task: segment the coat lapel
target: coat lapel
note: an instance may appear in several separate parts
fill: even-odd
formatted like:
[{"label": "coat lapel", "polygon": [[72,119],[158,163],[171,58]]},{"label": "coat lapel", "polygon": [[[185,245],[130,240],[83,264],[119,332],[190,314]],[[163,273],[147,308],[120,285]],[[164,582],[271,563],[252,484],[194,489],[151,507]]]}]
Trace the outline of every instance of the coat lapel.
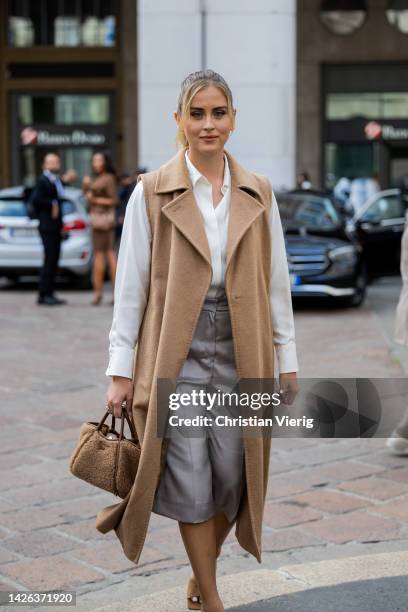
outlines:
[{"label": "coat lapel", "polygon": [[[207,262],[211,265],[211,255],[201,214],[195,199],[190,178],[184,156],[187,149],[183,148],[166,164],[159,169],[155,189],[155,193],[170,193],[174,195],[173,199],[163,206],[162,211]],[[231,199],[227,243],[227,268],[233,256],[240,241],[251,225],[265,210],[258,184],[253,174],[244,169],[230,154],[226,152],[231,175]]]},{"label": "coat lapel", "polygon": [[173,224],[202,256],[208,263],[211,267],[211,256],[207,238],[202,218],[191,187],[163,206],[162,211]]},{"label": "coat lapel", "polygon": [[239,243],[254,221],[265,211],[265,207],[260,200],[262,199],[258,184],[253,174],[244,169],[227,151],[226,153],[231,175],[231,200],[227,244],[227,269]]}]

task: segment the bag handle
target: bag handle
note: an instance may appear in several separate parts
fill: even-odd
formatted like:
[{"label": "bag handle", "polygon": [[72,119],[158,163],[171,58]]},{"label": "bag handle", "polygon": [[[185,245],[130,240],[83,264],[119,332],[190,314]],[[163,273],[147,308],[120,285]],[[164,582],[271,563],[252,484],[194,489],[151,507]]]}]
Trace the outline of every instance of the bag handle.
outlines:
[{"label": "bag handle", "polygon": [[[123,440],[124,428],[125,419],[126,420],[133,439],[137,441],[137,434],[132,421],[130,419],[126,411],[127,410],[122,410],[120,431],[119,436],[119,441]],[[110,414],[107,410],[102,418],[97,427],[98,432],[100,430]],[[110,430],[115,432],[115,427],[116,417],[113,415],[111,415],[112,419],[111,422],[111,426]]]}]

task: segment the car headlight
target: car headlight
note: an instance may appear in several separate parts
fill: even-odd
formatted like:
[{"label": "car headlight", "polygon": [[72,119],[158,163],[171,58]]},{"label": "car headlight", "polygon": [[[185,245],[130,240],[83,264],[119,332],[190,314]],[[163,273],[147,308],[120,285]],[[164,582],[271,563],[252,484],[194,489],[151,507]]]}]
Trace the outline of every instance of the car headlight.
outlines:
[{"label": "car headlight", "polygon": [[335,263],[341,263],[350,265],[354,265],[357,261],[357,252],[354,246],[350,245],[339,247],[330,250],[328,254],[330,259]]}]

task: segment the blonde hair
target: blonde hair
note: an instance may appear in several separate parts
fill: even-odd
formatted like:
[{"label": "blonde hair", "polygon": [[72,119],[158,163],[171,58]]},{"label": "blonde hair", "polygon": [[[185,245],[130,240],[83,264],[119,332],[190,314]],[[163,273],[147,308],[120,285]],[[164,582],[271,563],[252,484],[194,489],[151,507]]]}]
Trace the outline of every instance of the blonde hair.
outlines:
[{"label": "blonde hair", "polygon": [[223,92],[227,101],[228,113],[231,117],[234,126],[235,120],[232,93],[227,83],[224,78],[213,70],[208,69],[190,73],[181,83],[177,106],[177,113],[180,118],[177,134],[177,140],[180,145],[184,147],[188,145],[184,130],[184,124],[189,115],[192,101],[195,95],[202,89],[210,85],[213,85]]}]

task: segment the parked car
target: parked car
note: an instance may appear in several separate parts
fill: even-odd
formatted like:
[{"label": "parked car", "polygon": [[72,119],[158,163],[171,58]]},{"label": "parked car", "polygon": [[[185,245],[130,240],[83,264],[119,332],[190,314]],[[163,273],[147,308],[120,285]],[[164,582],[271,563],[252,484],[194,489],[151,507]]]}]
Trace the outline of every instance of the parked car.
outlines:
[{"label": "parked car", "polygon": [[[43,262],[43,248],[38,229],[38,220],[28,218],[24,187],[19,186],[0,190],[0,275],[15,280],[24,275],[38,274]],[[92,247],[89,220],[83,199],[82,192],[78,189],[67,187],[65,191],[65,198],[62,203],[63,221],[63,236],[59,266],[59,273],[74,279],[78,286],[89,287],[92,261]]]},{"label": "parked car", "polygon": [[404,229],[406,213],[408,204],[398,187],[379,192],[370,198],[358,213],[350,217],[346,223],[347,230],[350,236],[361,244],[370,277],[375,277],[382,274],[399,272],[401,240]]},{"label": "parked car", "polygon": [[361,247],[357,240],[347,232],[345,219],[336,207],[333,200],[327,195],[321,192],[309,190],[296,190],[276,194],[280,214],[284,231],[291,283],[291,289],[293,297],[315,297],[334,298],[352,306],[360,306],[364,301],[367,283],[367,274]]}]

